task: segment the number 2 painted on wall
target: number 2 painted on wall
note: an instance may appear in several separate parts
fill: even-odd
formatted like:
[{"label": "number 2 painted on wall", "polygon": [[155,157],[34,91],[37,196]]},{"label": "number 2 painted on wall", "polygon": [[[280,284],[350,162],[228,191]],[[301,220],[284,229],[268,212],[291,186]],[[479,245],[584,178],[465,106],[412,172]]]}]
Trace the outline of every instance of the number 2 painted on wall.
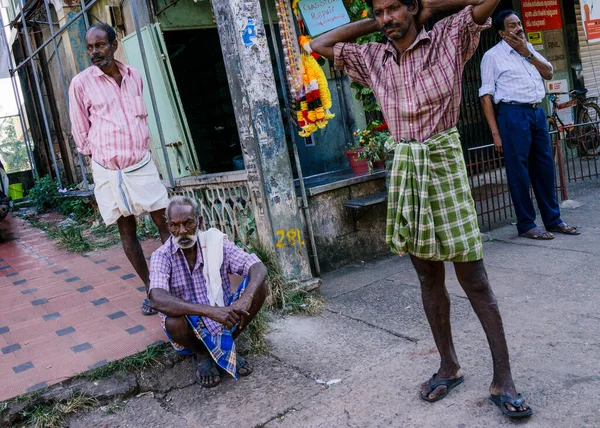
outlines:
[{"label": "number 2 painted on wall", "polygon": [[274,233],[278,239],[276,246],[278,248],[284,248],[288,246],[294,247],[306,245],[302,238],[302,234],[300,229],[290,229],[286,231],[284,230],[278,230]]}]

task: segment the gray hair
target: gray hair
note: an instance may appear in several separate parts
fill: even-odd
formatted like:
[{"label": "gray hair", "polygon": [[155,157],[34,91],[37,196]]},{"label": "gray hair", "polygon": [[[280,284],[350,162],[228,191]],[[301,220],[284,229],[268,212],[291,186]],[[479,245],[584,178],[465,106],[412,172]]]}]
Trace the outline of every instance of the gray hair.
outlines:
[{"label": "gray hair", "polygon": [[174,206],[182,206],[187,205],[192,207],[195,216],[198,220],[201,216],[197,201],[191,197],[178,195],[170,198],[169,203],[165,212],[166,221],[169,222],[169,213],[170,209]]},{"label": "gray hair", "polygon": [[115,31],[113,27],[112,27],[106,23],[102,22],[99,22],[92,24],[89,28],[86,33],[86,37],[91,30],[96,29],[104,31],[106,33],[108,42],[111,44],[116,40],[117,36]]}]

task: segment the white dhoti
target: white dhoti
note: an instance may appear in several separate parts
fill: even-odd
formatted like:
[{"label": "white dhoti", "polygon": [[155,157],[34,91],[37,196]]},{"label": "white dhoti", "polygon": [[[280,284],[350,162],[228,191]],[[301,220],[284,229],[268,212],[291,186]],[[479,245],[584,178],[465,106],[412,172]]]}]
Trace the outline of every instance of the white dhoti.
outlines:
[{"label": "white dhoti", "polygon": [[0,178],[1,190],[4,192],[7,197],[9,193],[9,180],[7,175],[4,169],[0,168]]},{"label": "white dhoti", "polygon": [[95,184],[94,192],[100,213],[106,225],[114,224],[122,216],[139,216],[143,214],[166,208],[169,202],[166,188],[162,184],[157,170],[152,160],[151,152],[148,152],[141,161],[127,168],[120,170],[110,170],[105,168],[97,162],[92,161],[92,172]]}]

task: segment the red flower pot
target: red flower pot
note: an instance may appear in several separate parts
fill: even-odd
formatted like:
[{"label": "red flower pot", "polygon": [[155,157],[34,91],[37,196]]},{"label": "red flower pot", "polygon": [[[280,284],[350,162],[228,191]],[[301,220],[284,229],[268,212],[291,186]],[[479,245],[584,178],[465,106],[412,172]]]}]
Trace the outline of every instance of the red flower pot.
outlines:
[{"label": "red flower pot", "polygon": [[355,176],[363,175],[369,173],[369,170],[367,160],[365,159],[362,160],[358,159],[358,153],[362,152],[362,148],[355,148],[357,149],[345,150],[344,152],[347,156],[351,167]]},{"label": "red flower pot", "polygon": [[375,162],[373,162],[373,169],[378,171],[385,170],[386,164],[385,159]]}]

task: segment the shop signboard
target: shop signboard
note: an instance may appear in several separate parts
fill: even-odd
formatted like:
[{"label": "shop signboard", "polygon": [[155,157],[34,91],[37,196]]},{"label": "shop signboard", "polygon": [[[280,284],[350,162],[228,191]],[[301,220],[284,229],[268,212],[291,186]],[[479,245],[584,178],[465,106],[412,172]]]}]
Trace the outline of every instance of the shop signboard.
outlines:
[{"label": "shop signboard", "polygon": [[527,33],[528,41],[533,45],[539,45],[543,44],[543,40],[542,33],[541,31],[537,31],[535,32],[531,32]]},{"label": "shop signboard", "polygon": [[350,22],[350,18],[343,3],[343,0],[300,0],[298,6],[301,12],[304,21],[311,37],[313,37],[331,30]]},{"label": "shop signboard", "polygon": [[562,29],[562,19],[560,9],[560,4],[559,0],[521,0],[523,18],[523,24],[526,32],[544,31]]},{"label": "shop signboard", "polygon": [[553,66],[555,72],[567,71],[567,62],[565,46],[562,31],[558,30],[553,31],[549,31],[545,33],[544,41],[545,47],[545,57]]},{"label": "shop signboard", "polygon": [[581,6],[582,20],[587,41],[591,43],[600,42],[600,0],[580,0]]}]

